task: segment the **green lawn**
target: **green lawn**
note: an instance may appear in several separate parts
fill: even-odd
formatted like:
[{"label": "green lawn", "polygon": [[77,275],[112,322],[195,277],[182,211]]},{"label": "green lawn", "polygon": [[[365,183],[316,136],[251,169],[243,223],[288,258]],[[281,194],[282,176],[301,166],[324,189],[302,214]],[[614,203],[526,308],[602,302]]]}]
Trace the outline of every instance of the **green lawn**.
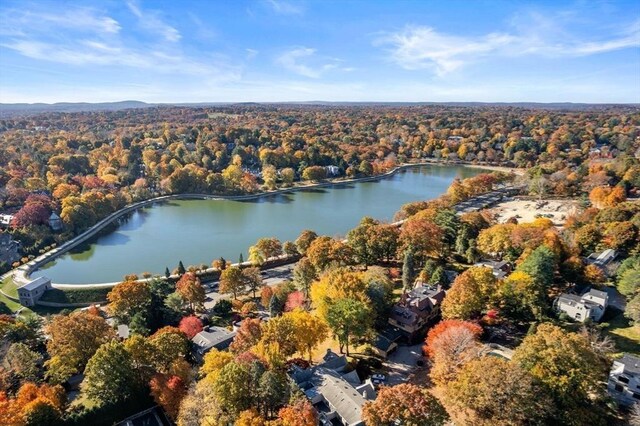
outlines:
[{"label": "green lawn", "polygon": [[640,356],[640,325],[633,325],[621,312],[616,315],[607,321],[609,325],[603,331],[614,340],[616,347],[621,355],[623,352],[635,354]]}]

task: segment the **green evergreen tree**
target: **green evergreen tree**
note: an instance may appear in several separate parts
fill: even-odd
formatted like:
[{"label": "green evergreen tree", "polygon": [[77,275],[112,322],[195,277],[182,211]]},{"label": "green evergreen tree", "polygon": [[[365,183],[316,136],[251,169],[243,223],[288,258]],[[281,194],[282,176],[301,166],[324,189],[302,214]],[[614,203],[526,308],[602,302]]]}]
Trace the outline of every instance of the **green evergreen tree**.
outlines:
[{"label": "green evergreen tree", "polygon": [[273,317],[279,316],[283,312],[284,308],[284,302],[281,298],[274,294],[271,298],[269,305],[269,308],[270,316]]},{"label": "green evergreen tree", "polygon": [[239,265],[240,265],[245,262],[244,261],[243,255],[244,254],[240,253],[239,258]]},{"label": "green evergreen tree", "polygon": [[414,268],[415,266],[414,261],[414,257],[413,248],[409,247],[404,254],[403,266],[402,271],[402,281],[404,290],[409,290],[413,287],[414,279]]},{"label": "green evergreen tree", "polygon": [[166,267],[165,270],[165,277],[168,278],[169,278],[171,274],[170,275],[170,271],[168,267]]},{"label": "green evergreen tree", "polygon": [[178,267],[178,274],[181,275],[185,274],[186,272],[186,270],[184,266],[182,261],[180,259]]}]

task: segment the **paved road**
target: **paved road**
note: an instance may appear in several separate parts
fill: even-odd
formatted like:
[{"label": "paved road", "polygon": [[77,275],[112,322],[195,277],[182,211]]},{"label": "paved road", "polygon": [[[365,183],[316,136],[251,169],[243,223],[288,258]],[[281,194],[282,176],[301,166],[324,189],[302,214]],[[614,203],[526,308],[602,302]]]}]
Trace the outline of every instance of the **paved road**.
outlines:
[{"label": "paved road", "polygon": [[[274,286],[285,281],[292,280],[294,264],[289,264],[262,271],[263,281],[264,285],[270,286]],[[205,308],[208,310],[212,308],[220,299],[229,299],[233,296],[230,294],[221,294],[217,292],[219,281],[215,281],[204,284],[207,298],[205,302]]]}]

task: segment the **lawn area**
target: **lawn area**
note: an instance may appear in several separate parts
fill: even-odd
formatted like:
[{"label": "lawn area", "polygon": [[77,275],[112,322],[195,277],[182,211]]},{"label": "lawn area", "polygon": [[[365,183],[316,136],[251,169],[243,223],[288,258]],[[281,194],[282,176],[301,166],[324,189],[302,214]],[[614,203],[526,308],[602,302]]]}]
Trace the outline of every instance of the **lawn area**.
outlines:
[{"label": "lawn area", "polygon": [[616,347],[619,352],[615,355],[620,355],[624,352],[631,353],[640,356],[640,325],[633,325],[620,311],[617,315],[608,320],[608,325],[603,331],[614,340]]}]

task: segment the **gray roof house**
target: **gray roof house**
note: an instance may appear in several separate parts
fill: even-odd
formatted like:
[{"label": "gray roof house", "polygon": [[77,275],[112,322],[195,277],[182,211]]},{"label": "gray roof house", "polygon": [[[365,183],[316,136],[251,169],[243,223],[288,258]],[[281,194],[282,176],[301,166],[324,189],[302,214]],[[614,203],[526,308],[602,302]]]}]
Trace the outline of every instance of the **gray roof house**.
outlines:
[{"label": "gray roof house", "polygon": [[629,354],[624,354],[622,358],[614,361],[609,374],[607,388],[609,395],[621,405],[626,406],[630,406],[636,403],[640,403],[640,358]]},{"label": "gray roof house", "polygon": [[362,407],[366,401],[375,399],[376,391],[371,380],[367,380],[363,384],[355,370],[345,373],[344,371],[347,366],[345,358],[332,352],[328,351],[324,358],[325,362],[315,367],[305,369],[292,365],[289,375],[305,394],[319,414],[319,425],[326,425],[359,426],[364,425],[362,418]]},{"label": "gray roof house", "polygon": [[227,349],[232,342],[237,333],[234,331],[230,331],[224,328],[215,326],[206,326],[202,331],[195,335],[192,339],[194,346],[194,355],[200,360],[209,351],[213,348],[220,350]]},{"label": "gray roof house", "polygon": [[43,276],[35,279],[29,282],[18,288],[18,294],[20,302],[23,306],[35,306],[37,302],[42,296],[46,291],[52,289],[51,280],[48,278]]},{"label": "gray roof house", "polygon": [[554,302],[554,310],[559,313],[565,313],[571,318],[576,321],[583,322],[589,319],[596,322],[601,320],[608,305],[608,294],[602,291],[592,289],[580,296],[573,294],[561,294]]},{"label": "gray roof house", "polygon": [[612,249],[607,249],[599,253],[595,252],[591,254],[586,258],[586,262],[602,268],[606,267],[609,264],[616,258],[618,253]]}]

